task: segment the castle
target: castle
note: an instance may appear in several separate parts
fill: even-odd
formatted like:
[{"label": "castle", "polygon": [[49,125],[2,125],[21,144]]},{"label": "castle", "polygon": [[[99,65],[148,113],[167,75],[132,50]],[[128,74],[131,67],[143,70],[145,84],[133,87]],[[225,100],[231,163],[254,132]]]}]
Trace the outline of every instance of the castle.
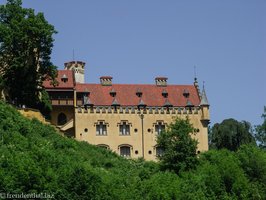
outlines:
[{"label": "castle", "polygon": [[43,84],[50,97],[52,104],[51,123],[55,125],[69,137],[73,137],[81,141],[86,141],[101,147],[109,149],[122,156],[134,158],[142,157],[147,160],[156,160],[156,155],[160,155],[163,150],[156,146],[156,137],[163,130],[177,117],[185,119],[187,116],[198,132],[194,137],[199,141],[198,148],[198,153],[208,150],[208,124],[210,119],[209,114],[209,105],[204,87],[201,93],[196,78],[193,85],[168,85],[166,77],[159,77],[155,78],[155,84],[113,84],[112,77],[108,76],[100,77],[100,83],[96,84],[84,83],[84,76],[85,62],[73,61],[65,64],[65,69],[58,71],[57,86],[51,85],[49,79]]}]

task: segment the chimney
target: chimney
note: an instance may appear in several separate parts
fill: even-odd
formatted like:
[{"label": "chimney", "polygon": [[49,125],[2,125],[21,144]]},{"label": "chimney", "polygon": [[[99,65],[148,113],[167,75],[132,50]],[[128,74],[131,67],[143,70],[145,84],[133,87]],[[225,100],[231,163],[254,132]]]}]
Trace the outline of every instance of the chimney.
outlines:
[{"label": "chimney", "polygon": [[156,85],[162,87],[166,87],[167,85],[167,79],[169,78],[165,77],[156,77],[155,79]]},{"label": "chimney", "polygon": [[112,84],[112,78],[114,77],[108,76],[103,76],[101,77],[100,78],[100,82],[102,86],[111,86]]}]

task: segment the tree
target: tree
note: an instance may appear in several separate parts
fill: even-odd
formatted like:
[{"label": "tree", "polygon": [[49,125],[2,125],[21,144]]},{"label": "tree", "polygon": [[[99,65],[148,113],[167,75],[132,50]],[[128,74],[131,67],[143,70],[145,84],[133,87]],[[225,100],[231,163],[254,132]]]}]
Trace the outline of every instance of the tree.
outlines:
[{"label": "tree", "polygon": [[162,168],[166,170],[172,170],[179,174],[180,171],[184,171],[195,168],[198,162],[197,157],[197,153],[196,153],[198,141],[192,138],[191,135],[196,133],[196,131],[190,123],[188,119],[185,120],[177,118],[174,123],[172,123],[167,127],[166,131],[161,132],[161,134],[157,136],[157,141],[158,147],[163,149],[163,154],[158,157],[160,161]]},{"label": "tree", "polygon": [[0,76],[0,99],[4,98],[2,96],[2,95],[4,87],[3,85],[3,81],[1,75]]},{"label": "tree", "polygon": [[260,125],[256,126],[255,131],[256,129],[255,137],[258,142],[259,147],[264,148],[262,149],[266,149],[266,106],[264,106],[264,112],[261,117],[263,118],[264,122]]},{"label": "tree", "polygon": [[232,151],[236,151],[242,144],[248,144],[252,143],[255,144],[255,141],[253,136],[252,135],[251,127],[250,123],[245,121],[241,122],[236,121],[238,120],[232,119],[225,119],[221,124],[217,123],[212,127],[211,134],[210,133],[211,141],[211,145],[215,148],[220,149],[224,148],[228,149]]},{"label": "tree", "polygon": [[41,105],[43,105],[42,100],[41,93],[44,93],[44,88],[41,86],[43,81],[48,78],[54,80],[57,74],[56,67],[51,64],[50,55],[51,54],[54,40],[52,36],[56,33],[54,27],[48,23],[42,13],[35,14],[33,9],[22,8],[22,0],[7,0],[7,5],[0,5],[0,74],[5,91],[8,95],[8,99],[17,105],[24,105],[37,108]]}]

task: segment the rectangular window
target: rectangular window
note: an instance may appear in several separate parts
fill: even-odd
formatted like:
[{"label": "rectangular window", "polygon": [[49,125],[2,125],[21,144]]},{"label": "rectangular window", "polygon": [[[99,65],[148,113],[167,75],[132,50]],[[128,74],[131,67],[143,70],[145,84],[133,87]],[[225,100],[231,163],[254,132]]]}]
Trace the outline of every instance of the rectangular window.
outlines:
[{"label": "rectangular window", "polygon": [[156,126],[155,124],[155,131],[159,136],[161,132],[165,130],[165,125],[163,124],[161,123],[163,122],[159,122]]},{"label": "rectangular window", "polygon": [[100,123],[96,125],[96,135],[107,135],[107,131],[106,124],[102,123],[104,122],[98,122]]},{"label": "rectangular window", "polygon": [[129,125],[125,122],[123,122],[119,127],[120,131],[120,135],[130,135],[130,125]]},{"label": "rectangular window", "polygon": [[156,147],[156,155],[157,157],[162,156],[164,152],[163,148],[159,147]]}]

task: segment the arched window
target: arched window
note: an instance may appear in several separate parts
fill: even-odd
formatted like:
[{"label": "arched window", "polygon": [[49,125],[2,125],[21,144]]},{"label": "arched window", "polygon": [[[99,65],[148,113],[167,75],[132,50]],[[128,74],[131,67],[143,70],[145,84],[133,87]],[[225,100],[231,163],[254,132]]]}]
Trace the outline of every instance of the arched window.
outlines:
[{"label": "arched window", "polygon": [[128,145],[124,145],[119,147],[120,151],[120,155],[124,157],[130,157],[131,155],[131,146]]},{"label": "arched window", "polygon": [[58,116],[57,120],[57,124],[59,125],[63,125],[67,122],[67,118],[65,114],[64,113],[60,113]]},{"label": "arched window", "polygon": [[97,146],[101,148],[107,149],[111,149],[110,148],[108,145],[104,144],[98,144]]}]

